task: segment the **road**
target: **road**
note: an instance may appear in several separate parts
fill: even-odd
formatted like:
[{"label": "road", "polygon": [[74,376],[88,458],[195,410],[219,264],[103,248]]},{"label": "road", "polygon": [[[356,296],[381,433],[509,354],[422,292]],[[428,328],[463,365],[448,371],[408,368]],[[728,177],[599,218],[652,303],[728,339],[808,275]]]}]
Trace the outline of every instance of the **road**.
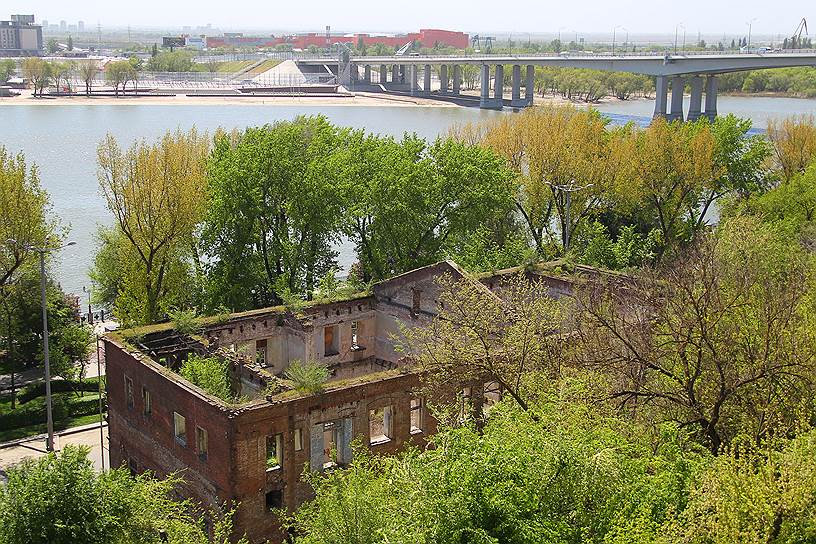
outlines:
[{"label": "road", "polygon": [[[70,444],[87,446],[91,448],[89,457],[93,462],[96,470],[102,470],[104,457],[104,467],[109,468],[107,424],[104,424],[104,451],[100,446],[100,433],[98,423],[77,428],[64,430],[55,435],[55,449],[58,450]],[[5,483],[7,479],[7,471],[11,467],[25,459],[35,459],[46,455],[46,441],[44,436],[38,436],[22,441],[18,441],[11,445],[0,444],[0,483]]]}]

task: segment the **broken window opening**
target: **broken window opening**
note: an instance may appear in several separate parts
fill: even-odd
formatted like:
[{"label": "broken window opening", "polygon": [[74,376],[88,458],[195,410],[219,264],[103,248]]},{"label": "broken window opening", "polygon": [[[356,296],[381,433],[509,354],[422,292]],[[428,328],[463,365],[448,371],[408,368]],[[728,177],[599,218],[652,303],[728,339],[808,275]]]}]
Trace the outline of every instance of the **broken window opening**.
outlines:
[{"label": "broken window opening", "polygon": [[196,446],[198,454],[200,460],[206,461],[208,457],[208,436],[207,431],[200,427],[196,426]]},{"label": "broken window opening", "polygon": [[424,417],[423,402],[421,398],[411,399],[410,404],[410,430],[411,434],[419,434],[423,432],[424,428]]},{"label": "broken window opening", "polygon": [[337,445],[339,441],[338,431],[338,427],[335,422],[328,422],[323,424],[323,468],[325,469],[333,467],[337,465]]},{"label": "broken window opening", "polygon": [[261,340],[256,340],[256,364],[262,367],[267,367],[267,339]]},{"label": "broken window opening", "polygon": [[338,338],[336,325],[332,325],[324,327],[324,357],[333,356],[339,354]]},{"label": "broken window opening", "polygon": [[272,436],[266,436],[266,472],[280,469],[283,462],[283,434],[279,433]]},{"label": "broken window opening", "polygon": [[279,509],[283,507],[283,490],[270,490],[265,495],[265,503],[267,511],[271,511]]},{"label": "broken window opening", "polygon": [[131,378],[125,375],[125,384],[126,400],[126,404],[128,409],[133,409],[134,405],[133,383]]},{"label": "broken window opening", "polygon": [[495,381],[487,382],[483,385],[484,402],[483,411],[486,415],[502,398],[502,388],[500,383]]},{"label": "broken window opening", "polygon": [[303,433],[301,428],[296,428],[294,431],[294,451],[302,451],[303,447]]},{"label": "broken window opening", "polygon": [[369,444],[375,445],[389,442],[392,438],[392,406],[385,406],[385,407],[374,409],[369,411]]},{"label": "broken window opening", "polygon": [[412,290],[412,308],[411,313],[415,316],[419,313],[421,306],[421,298],[422,290],[414,288]]},{"label": "broken window opening", "polygon": [[351,350],[354,351],[358,350],[363,349],[359,344],[359,322],[355,320],[351,322]]},{"label": "broken window opening", "polygon": [[186,421],[185,417],[181,415],[176,412],[173,412],[173,419],[174,435],[176,442],[183,446],[186,446]]},{"label": "broken window opening", "polygon": [[150,391],[144,387],[142,388],[143,410],[143,416],[150,416],[152,412],[152,405],[151,400]]},{"label": "broken window opening", "polygon": [[459,418],[461,422],[465,421],[471,417],[473,412],[472,395],[472,387],[465,387],[459,392],[460,400],[460,409]]}]

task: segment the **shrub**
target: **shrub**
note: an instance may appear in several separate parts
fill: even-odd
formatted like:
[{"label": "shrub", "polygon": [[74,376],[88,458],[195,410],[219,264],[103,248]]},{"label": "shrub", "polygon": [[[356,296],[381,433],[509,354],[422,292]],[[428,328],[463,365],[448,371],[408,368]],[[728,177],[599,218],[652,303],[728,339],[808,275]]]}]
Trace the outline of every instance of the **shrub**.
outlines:
[{"label": "shrub", "polygon": [[329,375],[328,367],[324,364],[313,361],[309,361],[305,362],[297,360],[292,362],[288,368],[284,373],[284,376],[295,384],[295,389],[303,393],[313,394],[322,391],[324,384],[328,381]]},{"label": "shrub", "polygon": [[170,312],[170,316],[174,327],[177,332],[183,335],[189,336],[197,333],[201,330],[201,326],[195,313],[195,312],[188,310],[179,310],[174,312]]},{"label": "shrub", "polygon": [[231,389],[228,363],[216,357],[202,357],[192,354],[187,360],[183,362],[179,372],[181,376],[210,394],[226,402],[234,402],[236,398]]}]

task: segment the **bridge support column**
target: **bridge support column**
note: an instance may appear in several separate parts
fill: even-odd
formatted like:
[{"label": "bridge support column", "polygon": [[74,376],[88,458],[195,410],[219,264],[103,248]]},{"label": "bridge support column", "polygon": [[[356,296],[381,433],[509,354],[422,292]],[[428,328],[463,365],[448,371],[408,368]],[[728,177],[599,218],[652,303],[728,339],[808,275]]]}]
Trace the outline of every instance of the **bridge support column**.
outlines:
[{"label": "bridge support column", "polygon": [[350,84],[352,90],[358,85],[359,79],[359,75],[358,66],[354,64],[349,64],[350,80]]},{"label": "bridge support column", "polygon": [[453,65],[453,71],[452,94],[459,96],[461,89],[461,84],[462,80],[461,67],[460,65]]},{"label": "bridge support column", "polygon": [[388,70],[387,66],[383,64],[384,65],[380,65],[379,72],[379,83],[384,85],[387,81],[388,77]]},{"label": "bridge support column", "polygon": [[528,65],[527,68],[526,75],[525,98],[526,106],[532,106],[534,99],[534,91],[535,69],[535,65]]},{"label": "bridge support column", "polygon": [[369,85],[372,83],[371,74],[371,66],[367,64],[364,68],[364,79],[365,83]]},{"label": "bridge support column", "polygon": [[399,83],[403,83],[402,84],[406,83],[406,66],[404,65],[399,65]]},{"label": "bridge support column", "polygon": [[397,65],[392,65],[391,70],[392,71],[391,82],[393,84],[397,84],[399,81],[399,66]]},{"label": "bridge support column", "polygon": [[717,116],[717,100],[718,82],[715,75],[709,75],[706,80],[705,101],[705,115],[709,120],[714,121]]},{"label": "bridge support column", "polygon": [[420,94],[420,90],[418,82],[418,66],[413,64],[409,66],[410,90],[412,96],[416,96]]},{"label": "bridge support column", "polygon": [[431,90],[432,68],[433,67],[429,64],[424,65],[423,84],[423,88],[422,90],[424,95],[429,95]]},{"label": "bridge support column", "polygon": [[690,98],[690,102],[687,120],[691,122],[697,121],[701,117],[703,86],[703,78],[700,76],[693,76],[690,80],[691,93]]},{"label": "bridge support column", "polygon": [[684,117],[683,112],[683,96],[685,84],[684,78],[680,76],[673,76],[671,86],[672,88],[670,112],[668,118],[669,121],[683,121]]},{"label": "bridge support column", "polygon": [[668,97],[668,76],[657,76],[655,80],[655,107],[653,115],[653,118],[664,117],[666,116],[666,112]]},{"label": "bridge support column", "polygon": [[494,84],[494,97],[497,102],[499,102],[499,107],[501,107],[503,102],[504,80],[503,65],[497,65],[495,69]]},{"label": "bridge support column", "polygon": [[490,66],[484,63],[481,67],[480,99],[480,108],[490,108]]},{"label": "bridge support column", "polygon": [[513,65],[512,70],[512,93],[511,106],[514,108],[521,108],[526,106],[526,102],[521,99],[521,65]]},{"label": "bridge support column", "polygon": [[448,70],[448,66],[443,63],[440,67],[440,94],[444,95],[448,94],[449,82]]}]

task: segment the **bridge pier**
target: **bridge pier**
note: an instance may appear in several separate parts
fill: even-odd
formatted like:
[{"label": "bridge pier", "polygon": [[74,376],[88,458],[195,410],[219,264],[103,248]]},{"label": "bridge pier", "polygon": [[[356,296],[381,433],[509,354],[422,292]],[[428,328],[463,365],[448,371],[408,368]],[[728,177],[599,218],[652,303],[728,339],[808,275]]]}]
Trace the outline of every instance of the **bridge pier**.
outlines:
[{"label": "bridge pier", "polygon": [[406,66],[404,65],[399,65],[399,83],[404,84],[406,83]]},{"label": "bridge pier", "polygon": [[688,110],[687,120],[691,122],[697,121],[701,117],[702,113],[703,78],[698,75],[690,77],[690,85],[691,89],[689,111]]},{"label": "bridge pier", "polygon": [[456,96],[460,95],[462,78],[461,71],[461,65],[454,65],[453,68],[452,94]]},{"label": "bridge pier", "polygon": [[709,75],[706,80],[705,103],[705,116],[712,122],[717,118],[717,98],[718,82],[715,75]]},{"label": "bridge pier", "polygon": [[371,66],[367,64],[364,68],[364,80],[366,84],[371,85],[372,81],[371,76]]},{"label": "bridge pier", "polygon": [[526,75],[525,98],[526,106],[533,106],[534,97],[535,65],[528,65],[527,68]]},{"label": "bridge pier", "polygon": [[494,98],[498,103],[499,110],[503,105],[504,79],[503,65],[496,65],[495,69],[494,82]]},{"label": "bridge pier", "polygon": [[391,73],[392,71],[391,79],[391,83],[395,84],[398,83],[399,79],[399,68],[397,64],[391,66]]},{"label": "bridge pier", "polygon": [[448,94],[449,82],[448,71],[448,67],[445,63],[440,66],[440,94],[444,95]]},{"label": "bridge pier", "polygon": [[503,66],[497,65],[495,69],[494,90],[493,96],[491,99],[490,79],[490,65],[484,63],[481,67],[481,85],[480,108],[485,109],[502,109],[503,105]]},{"label": "bridge pier", "polygon": [[654,119],[666,116],[666,111],[668,99],[668,76],[657,76],[655,80],[655,107],[653,115]]},{"label": "bridge pier", "polygon": [[352,90],[358,85],[359,79],[359,73],[358,66],[354,64],[350,64],[349,67],[350,86]]},{"label": "bridge pier", "polygon": [[526,106],[526,101],[522,101],[521,96],[521,65],[512,65],[512,91],[511,106],[514,108],[521,108]]},{"label": "bridge pier", "polygon": [[423,86],[422,93],[425,95],[429,95],[431,91],[432,68],[430,64],[426,64],[424,67],[423,82]]},{"label": "bridge pier", "polygon": [[669,122],[678,121],[683,121],[684,117],[683,112],[683,99],[685,84],[685,79],[681,76],[674,76],[671,83],[672,91],[670,112],[668,118]]},{"label": "bridge pier", "polygon": [[418,66],[412,63],[409,67],[410,93],[412,96],[416,96],[420,94],[420,91],[418,83]]},{"label": "bridge pier", "polygon": [[385,64],[381,64],[379,68],[379,82],[380,84],[384,84],[387,82],[388,72],[387,66]]}]

